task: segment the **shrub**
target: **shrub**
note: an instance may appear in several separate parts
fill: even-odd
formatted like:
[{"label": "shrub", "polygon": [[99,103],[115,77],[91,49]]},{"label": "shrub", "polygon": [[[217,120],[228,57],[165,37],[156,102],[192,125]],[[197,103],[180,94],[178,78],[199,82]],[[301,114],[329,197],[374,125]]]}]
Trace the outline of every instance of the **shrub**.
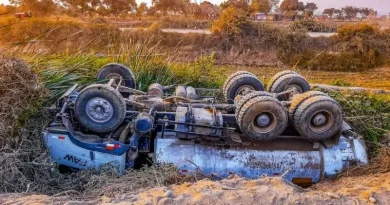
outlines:
[{"label": "shrub", "polygon": [[20,139],[12,138],[17,135],[17,133],[20,128],[27,119],[31,113],[35,111],[41,102],[41,97],[44,95],[43,90],[39,83],[37,75],[33,72],[30,69],[23,61],[16,59],[0,59],[0,77],[1,81],[0,86],[0,129],[0,147],[4,147],[7,142],[10,146],[14,147]]},{"label": "shrub", "polygon": [[304,29],[307,31],[312,32],[336,32],[337,30],[337,25],[325,25],[327,24],[317,22],[313,20],[301,20],[299,21],[295,21],[288,27],[293,31]]},{"label": "shrub", "polygon": [[180,17],[174,17],[166,16],[168,17],[164,17],[159,20],[160,23],[162,28],[171,28],[190,29],[205,29],[210,28],[211,22],[206,20],[198,20],[190,18]]},{"label": "shrub", "polygon": [[376,143],[380,142],[383,138],[390,128],[390,104],[388,99],[386,95],[373,94],[369,93],[346,93],[330,92],[329,95],[337,100],[341,105],[345,114],[345,118],[348,123],[353,127],[356,132],[364,136],[366,140]]},{"label": "shrub", "polygon": [[334,71],[360,71],[384,65],[390,57],[389,53],[390,47],[388,40],[390,36],[387,32],[381,32],[376,25],[360,24],[351,24],[341,26],[338,30],[338,34],[329,38],[312,38],[299,32],[289,33],[278,43],[278,58],[283,62],[291,66],[295,65],[302,68],[316,69]]},{"label": "shrub", "polygon": [[240,34],[241,34],[241,26],[244,24],[248,24],[247,20],[243,12],[233,7],[229,7],[223,11],[218,19],[214,21],[211,28],[211,32],[215,35],[230,36],[228,37],[236,36]]},{"label": "shrub", "polygon": [[51,53],[60,52],[76,52],[82,50],[88,51],[101,49],[116,43],[120,38],[120,32],[116,27],[109,24],[87,24],[74,19],[62,19],[58,20],[39,18],[32,18],[25,21],[12,22],[14,20],[8,19],[1,21],[0,25],[11,25],[0,30],[0,42],[4,45],[12,45],[16,48],[23,50],[25,52],[27,48],[31,50],[46,50]]}]

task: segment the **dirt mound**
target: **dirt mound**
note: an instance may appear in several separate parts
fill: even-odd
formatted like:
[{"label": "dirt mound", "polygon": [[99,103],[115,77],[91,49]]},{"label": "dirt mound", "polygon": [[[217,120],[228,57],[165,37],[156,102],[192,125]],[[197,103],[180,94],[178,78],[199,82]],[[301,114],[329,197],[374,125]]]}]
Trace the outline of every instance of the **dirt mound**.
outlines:
[{"label": "dirt mound", "polygon": [[367,204],[375,201],[378,204],[390,204],[390,173],[378,175],[357,177],[348,177],[338,180],[328,181],[317,185],[312,188],[304,189],[288,182],[281,178],[277,177],[273,178],[265,177],[255,180],[247,180],[242,178],[236,177],[219,181],[201,180],[194,183],[184,183],[180,185],[174,185],[167,187],[158,187],[138,193],[129,193],[117,194],[114,196],[105,196],[99,199],[87,201],[77,201],[68,196],[56,197],[52,197],[39,195],[25,196],[18,194],[8,194],[0,195],[0,203],[9,204],[46,204],[55,202],[57,204],[135,204],[139,205],[154,204],[162,205],[167,204],[274,204]]}]

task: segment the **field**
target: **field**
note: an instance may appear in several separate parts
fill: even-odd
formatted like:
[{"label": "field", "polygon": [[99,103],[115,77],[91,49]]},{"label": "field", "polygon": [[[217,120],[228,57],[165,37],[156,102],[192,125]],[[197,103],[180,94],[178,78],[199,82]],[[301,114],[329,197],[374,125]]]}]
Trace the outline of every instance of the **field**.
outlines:
[{"label": "field", "polygon": [[[390,90],[390,67],[384,67],[382,68],[376,68],[368,71],[360,72],[333,72],[329,71],[307,70],[298,70],[298,72],[307,78],[311,83],[320,84],[325,84],[339,86],[352,87],[362,87],[376,89]],[[262,67],[233,66],[216,66],[216,69],[221,69],[225,71],[229,74],[239,70],[246,70],[251,72],[255,74],[266,82],[274,75],[278,72],[285,70],[284,68]]]},{"label": "field", "polygon": [[[22,21],[8,17],[0,20],[0,25],[13,24],[0,29],[0,198],[0,204],[63,203],[84,204],[115,203],[130,204],[237,203],[254,204],[260,200],[267,204],[310,204],[321,203],[344,204],[348,203],[363,204],[372,202],[372,198],[385,205],[389,200],[390,188],[388,184],[390,161],[390,35],[389,22],[347,22],[325,22],[326,25],[310,22],[256,23],[228,18],[235,15],[222,15],[216,22],[166,18],[158,20],[132,21],[119,21],[112,19],[82,19],[66,17],[50,18],[34,18]],[[177,168],[170,166],[152,166],[137,170],[128,170],[123,177],[107,166],[99,170],[86,170],[69,174],[61,174],[52,164],[41,138],[41,132],[54,116],[47,110],[66,89],[76,83],[87,85],[96,82],[96,72],[104,65],[111,62],[123,63],[134,71],[140,89],[145,91],[150,84],[156,82],[166,85],[178,84],[209,88],[221,88],[229,75],[237,71],[248,71],[254,73],[266,86],[272,76],[283,70],[295,70],[313,84],[324,84],[347,88],[342,90],[324,90],[342,105],[345,119],[366,142],[372,164],[365,167],[352,166],[334,180],[326,181],[306,189],[288,183],[280,177],[265,177],[253,180],[247,180],[235,177],[221,181],[213,181],[211,176],[192,175],[186,176],[177,174]],[[197,29],[211,28],[211,34],[187,34],[162,32],[162,28]],[[338,36],[314,38],[306,34],[309,29],[338,29]],[[123,32],[118,27],[133,27],[138,29]],[[350,87],[364,87],[365,91],[350,90]]]}]

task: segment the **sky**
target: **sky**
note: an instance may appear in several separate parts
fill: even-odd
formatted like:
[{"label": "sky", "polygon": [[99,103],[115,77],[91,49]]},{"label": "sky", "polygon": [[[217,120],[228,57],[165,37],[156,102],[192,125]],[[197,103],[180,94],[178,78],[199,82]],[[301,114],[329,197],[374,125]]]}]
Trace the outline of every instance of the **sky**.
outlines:
[{"label": "sky", "polygon": [[[307,0],[309,1],[303,0],[303,2],[315,2],[319,8],[318,10],[322,12],[325,8],[339,8],[343,7],[347,5],[352,5],[358,7],[368,7],[373,8],[378,11],[378,14],[384,15],[389,14],[390,10],[390,0]],[[225,0],[207,0],[215,4],[219,4]],[[138,3],[145,2],[149,4],[150,5],[151,0],[136,0],[137,2]],[[0,0],[0,4],[7,4],[10,2],[7,0]],[[199,3],[203,1],[204,0],[197,0],[195,1]],[[196,0],[191,0],[194,1]]]}]

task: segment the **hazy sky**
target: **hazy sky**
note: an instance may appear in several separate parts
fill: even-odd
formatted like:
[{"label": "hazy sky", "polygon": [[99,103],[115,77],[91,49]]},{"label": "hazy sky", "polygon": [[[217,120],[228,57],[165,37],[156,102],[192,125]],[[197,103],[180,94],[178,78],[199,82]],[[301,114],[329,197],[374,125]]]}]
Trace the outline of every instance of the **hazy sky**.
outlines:
[{"label": "hazy sky", "polygon": [[[390,11],[390,0],[303,0],[303,2],[314,2],[318,5],[319,9],[319,11],[321,11],[325,8],[335,7],[336,8],[340,8],[346,5],[351,5],[359,7],[371,7],[378,11],[379,14],[388,14]],[[217,4],[219,4],[225,0],[208,0],[211,2]],[[146,2],[150,4],[151,0],[135,0],[138,2],[136,3]],[[0,0],[0,4],[3,3],[9,3],[8,0]],[[204,0],[197,0],[195,1],[199,3]],[[191,0],[194,1],[196,0]]]}]

